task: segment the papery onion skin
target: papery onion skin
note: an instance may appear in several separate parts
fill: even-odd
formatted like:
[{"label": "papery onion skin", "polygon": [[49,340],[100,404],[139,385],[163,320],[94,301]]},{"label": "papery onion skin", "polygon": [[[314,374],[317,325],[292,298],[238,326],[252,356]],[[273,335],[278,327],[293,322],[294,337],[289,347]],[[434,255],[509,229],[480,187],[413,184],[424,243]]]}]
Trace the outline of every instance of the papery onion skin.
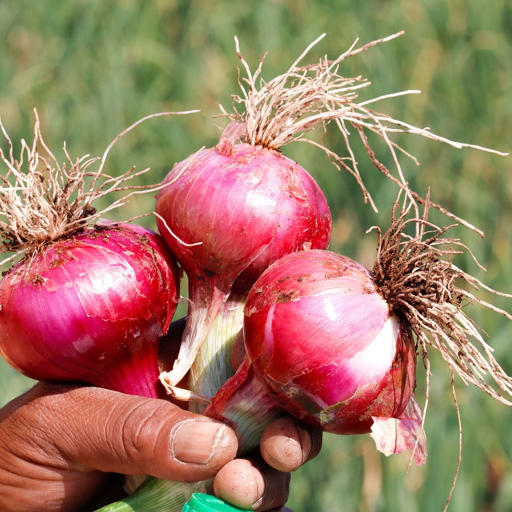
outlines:
[{"label": "papery onion skin", "polygon": [[166,178],[167,184],[157,195],[156,209],[176,235],[188,243],[202,242],[196,247],[186,247],[170,234],[161,221],[157,221],[161,234],[186,271],[193,276],[215,273],[231,283],[245,270],[248,278],[256,279],[268,265],[285,254],[302,249],[305,243],[311,244],[311,248],[325,248],[329,240],[331,219],[325,197],[312,177],[299,165],[278,152],[246,144],[236,144],[226,152],[213,148],[202,150],[176,165]]},{"label": "papery onion skin", "polygon": [[[165,180],[166,185],[157,195],[156,210],[161,219],[157,219],[158,229],[189,277],[189,294],[191,306],[184,344],[194,339],[197,344],[206,336],[206,331],[225,301],[235,280],[245,284],[247,289],[268,265],[288,253],[306,248],[326,248],[330,239],[331,217],[326,200],[320,188],[309,174],[299,165],[276,151],[243,143],[234,145],[222,139],[217,147],[201,150],[176,165]],[[183,242],[200,245],[187,246]]]},{"label": "papery onion skin", "polygon": [[331,252],[317,250],[287,255],[271,266],[256,282],[250,292],[246,303],[244,325],[244,338],[248,357],[256,373],[274,393],[282,406],[295,416],[326,431],[339,434],[369,433],[374,417],[399,417],[413,395],[415,384],[415,348],[406,325],[390,312],[388,305],[378,291],[367,269],[351,259]]},{"label": "papery onion skin", "polygon": [[156,233],[141,227],[128,224],[110,224],[84,230],[70,238],[54,242],[13,267],[0,282],[0,353],[10,364],[29,377],[42,380],[86,382],[128,393],[154,397],[161,394],[158,379],[157,338],[166,332],[176,308],[179,282],[176,265],[164,243]]}]

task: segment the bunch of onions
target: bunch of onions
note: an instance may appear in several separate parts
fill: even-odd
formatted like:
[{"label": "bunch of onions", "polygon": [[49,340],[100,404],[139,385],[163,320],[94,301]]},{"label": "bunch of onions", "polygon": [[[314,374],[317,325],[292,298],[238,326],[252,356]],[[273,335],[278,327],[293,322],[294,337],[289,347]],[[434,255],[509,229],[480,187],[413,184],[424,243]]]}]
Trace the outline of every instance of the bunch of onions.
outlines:
[{"label": "bunch of onions", "polygon": [[[156,199],[157,224],[160,232],[188,276],[190,305],[187,325],[179,355],[172,369],[160,376],[170,394],[191,367],[215,319],[227,298],[235,281],[245,284],[245,293],[266,267],[286,254],[304,249],[327,249],[330,231],[330,216],[321,190],[303,168],[280,153],[283,146],[295,141],[306,142],[322,149],[336,166],[351,173],[360,185],[364,199],[377,209],[363,182],[350,142],[349,126],[358,135],[372,162],[388,179],[408,189],[396,153],[397,149],[409,154],[389,139],[389,132],[413,133],[458,147],[472,147],[491,152],[486,148],[455,142],[374,111],[369,105],[386,98],[420,92],[409,90],[358,102],[359,91],[371,84],[365,77],[343,77],[338,70],[345,60],[381,43],[392,40],[404,32],[400,32],[358,47],[354,44],[334,60],[323,58],[316,64],[301,65],[302,58],[326,35],[321,36],[304,51],[285,73],[267,81],[260,78],[263,60],[253,74],[241,54],[235,37],[237,52],[246,75],[239,83],[243,94],[235,97],[232,113],[222,112],[231,120],[216,147],[200,150],[173,167]],[[304,135],[318,127],[324,128],[333,122],[341,133],[348,155],[343,157]],[[375,133],[382,138],[392,155],[397,168],[394,174],[379,161],[369,143],[367,132]],[[430,204],[464,224],[469,225],[437,204]],[[408,190],[418,203],[424,203],[424,198]]]},{"label": "bunch of onions", "polygon": [[[240,81],[242,96],[235,96],[230,122],[215,147],[200,150],[176,165],[159,188],[156,200],[157,225],[163,239],[188,276],[190,308],[179,352],[173,368],[159,376],[167,391],[176,394],[177,386],[192,366],[190,391],[206,395],[206,413],[231,423],[240,434],[242,451],[257,444],[264,425],[285,411],[325,430],[342,434],[371,432],[380,450],[388,454],[411,448],[419,464],[426,455],[421,413],[414,399],[416,349],[437,348],[455,373],[511,406],[504,394],[512,394],[512,380],[500,368],[461,305],[477,298],[456,284],[459,279],[477,288],[482,284],[453,265],[452,254],[465,247],[459,240],[442,239],[446,230],[426,221],[430,205],[453,218],[458,218],[409,189],[395,152],[403,149],[389,139],[389,132],[414,133],[458,147],[480,147],[457,143],[374,111],[369,105],[381,99],[419,91],[403,91],[360,102],[358,92],[371,83],[362,77],[344,77],[338,73],[343,61],[401,33],[358,47],[354,44],[338,58],[304,66],[299,62],[323,36],[312,43],[284,74],[269,81],[260,80],[261,64],[253,74],[236,47],[247,77]],[[132,393],[157,396],[157,339],[166,332],[175,309],[178,285],[175,263],[156,234],[130,225],[97,224],[102,213],[93,209],[92,200],[123,190],[131,191],[106,209],[115,208],[138,189],[123,184],[141,173],[132,169],[117,179],[103,173],[104,160],[117,137],[107,149],[96,172],[87,171],[96,160],[84,158],[60,166],[40,136],[37,121],[33,146],[23,143],[20,160],[15,159],[9,138],[9,155],[0,154],[8,169],[0,190],[0,241],[3,250],[15,253],[3,262],[23,256],[0,283],[0,351],[15,367],[35,378],[85,381]],[[349,132],[356,133],[375,167],[404,191],[404,209],[395,206],[392,226],[380,239],[378,255],[372,273],[346,258],[327,252],[332,222],[325,196],[307,171],[281,153],[281,148],[292,141],[304,141],[322,149],[337,167],[354,175],[366,201],[376,208],[362,180],[350,141]],[[304,134],[333,122],[345,141],[348,156],[341,157]],[[394,174],[379,161],[369,143],[368,132],[381,136],[397,165]],[[235,375],[232,352],[244,323],[245,356]],[[136,507],[122,503],[104,510],[153,510],[141,494],[132,500]],[[151,479],[143,487],[159,499],[157,511],[162,504],[161,482]],[[186,492],[179,492],[170,509],[180,510]],[[469,340],[472,336],[482,345],[484,356]],[[170,492],[183,484],[163,483]],[[14,329],[23,323],[22,335]],[[407,233],[412,224],[416,234]]]},{"label": "bunch of onions", "polygon": [[[291,142],[302,141],[322,149],[336,166],[352,174],[360,185],[365,201],[376,207],[362,180],[350,141],[350,131],[359,137],[371,161],[381,173],[407,191],[408,197],[420,204],[428,203],[408,188],[396,154],[401,148],[389,139],[389,132],[413,133],[458,147],[478,147],[454,142],[375,111],[370,104],[382,99],[420,91],[402,91],[364,101],[358,99],[359,91],[371,84],[364,77],[343,77],[338,70],[345,60],[402,34],[397,34],[357,47],[357,41],[334,61],[323,58],[316,64],[302,65],[301,61],[322,36],[312,43],[285,73],[268,81],[260,80],[262,65],[253,74],[237,49],[246,76],[240,81],[242,95],[234,97],[235,106],[231,113],[223,112],[231,120],[216,147],[201,150],[174,166],[157,197],[156,208],[158,229],[189,277],[189,314],[178,358],[173,368],[160,376],[168,392],[177,395],[176,385],[191,367],[190,391],[203,394],[207,402],[232,371],[227,359],[242,325],[240,312],[249,288],[267,267],[288,254],[311,249],[326,249],[330,230],[330,217],[322,193],[302,168],[282,155],[281,148]],[[415,344],[424,345],[424,339],[417,334],[414,346],[410,332],[424,332],[391,304],[392,298],[385,295],[386,285],[372,284],[374,307],[381,312],[383,333],[373,332],[379,341],[383,337],[393,341],[387,345],[385,363],[375,369],[374,380],[360,381],[368,387],[366,402],[377,402],[385,396],[387,403],[379,407],[367,405],[365,419],[362,405],[350,407],[352,418],[342,423],[339,413],[336,427],[324,424],[325,428],[349,432],[362,432],[380,425],[380,431],[398,429],[404,440],[400,449],[416,445],[415,456],[420,463],[425,456],[421,412],[413,399]],[[284,411],[279,396],[261,377],[254,379],[249,376],[258,373],[248,358],[220,389],[205,412],[231,422],[240,433],[242,446],[249,447],[257,444],[263,425]],[[341,157],[305,134],[317,127],[324,128],[331,122],[339,129],[349,156]],[[370,132],[382,137],[396,164],[396,172],[391,172],[377,158],[366,135]],[[250,409],[255,394],[260,396],[258,410],[266,417],[257,419],[258,414],[239,415],[241,408]],[[374,348],[369,337],[359,341],[357,352],[362,355]],[[397,449],[380,440],[379,448],[390,453]],[[427,202],[452,218],[456,217],[438,205]],[[228,411],[230,400],[237,402],[233,415]],[[298,407],[288,406],[288,410],[302,417]]]},{"label": "bunch of onions", "polygon": [[102,171],[107,154],[117,139],[146,118],[132,125],[115,139],[104,154],[97,171],[91,172],[89,168],[101,159],[83,157],[72,161],[66,151],[67,161],[60,165],[42,138],[36,113],[34,141],[30,146],[23,141],[19,159],[14,158],[13,145],[2,125],[9,147],[9,154],[0,152],[0,156],[7,169],[0,192],[0,227],[2,250],[11,253],[3,262],[22,256],[21,260],[5,272],[0,284],[0,353],[10,364],[29,377],[44,380],[90,383],[128,393],[152,397],[162,396],[157,355],[159,337],[166,333],[177,304],[179,283],[176,262],[157,233],[133,224],[98,221],[103,212],[96,211],[91,204],[94,200],[117,191],[127,191],[123,197],[110,205],[108,209],[121,205],[131,195],[144,187],[125,185],[129,180],[143,172],[132,169],[116,179]]}]

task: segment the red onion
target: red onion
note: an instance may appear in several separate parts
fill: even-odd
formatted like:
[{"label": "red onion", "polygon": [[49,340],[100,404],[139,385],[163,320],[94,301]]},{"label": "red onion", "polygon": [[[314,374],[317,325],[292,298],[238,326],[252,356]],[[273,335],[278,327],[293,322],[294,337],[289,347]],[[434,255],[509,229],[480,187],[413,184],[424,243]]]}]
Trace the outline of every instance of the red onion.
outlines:
[{"label": "red onion", "polygon": [[330,213],[324,195],[312,177],[300,166],[276,151],[246,144],[233,144],[224,137],[216,148],[201,150],[176,165],[166,178],[166,185],[157,195],[156,210],[159,215],[158,226],[163,237],[188,275],[190,304],[187,326],[179,356],[172,371],[165,376],[165,382],[174,386],[188,370],[208,330],[229,294],[235,280],[247,283],[246,290],[268,265],[285,254],[307,248],[325,248],[329,240],[331,224]]},{"label": "red onion", "polygon": [[361,265],[346,257],[326,251],[309,251],[301,254],[284,257],[267,271],[255,284],[249,295],[246,305],[244,330],[247,355],[255,370],[278,397],[281,404],[296,416],[327,431],[340,434],[369,432],[373,417],[399,417],[412,396],[415,383],[415,349],[407,327],[394,315],[372,281],[370,273]]},{"label": "red onion", "polygon": [[175,263],[159,236],[148,229],[128,224],[111,224],[87,229],[71,237],[51,243],[13,267],[0,282],[0,354],[12,365],[26,375],[35,379],[65,381],[82,381],[128,393],[154,397],[159,395],[157,351],[157,338],[166,332],[176,307],[178,279]]},{"label": "red onion", "polygon": [[[248,437],[242,431],[249,421],[260,430],[283,409],[307,423],[336,434],[353,434],[374,431],[374,437],[380,450],[391,453],[414,447],[417,437],[422,437],[421,416],[413,397],[415,382],[415,347],[406,323],[391,313],[388,305],[377,289],[368,270],[349,258],[326,251],[314,250],[286,255],[269,267],[256,282],[249,293],[245,308],[244,335],[247,359],[234,376],[220,390],[205,413],[231,422],[243,436]],[[390,418],[395,428],[397,446],[389,447],[389,432],[383,433]],[[415,454],[418,462],[424,461],[424,446]],[[247,404],[252,402],[251,413],[247,412]]]}]

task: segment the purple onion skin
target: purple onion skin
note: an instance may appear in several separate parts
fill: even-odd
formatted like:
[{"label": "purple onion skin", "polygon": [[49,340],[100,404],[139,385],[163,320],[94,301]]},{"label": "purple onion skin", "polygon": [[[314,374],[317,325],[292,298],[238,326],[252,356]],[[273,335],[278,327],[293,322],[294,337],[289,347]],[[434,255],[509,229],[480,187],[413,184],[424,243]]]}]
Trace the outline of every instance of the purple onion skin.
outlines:
[{"label": "purple onion skin", "polygon": [[202,242],[196,247],[186,247],[172,236],[159,220],[158,227],[163,237],[190,277],[217,275],[220,279],[231,284],[243,271],[248,282],[253,282],[272,262],[286,254],[303,249],[305,243],[311,248],[326,248],[330,238],[331,218],[325,197],[313,178],[299,165],[276,151],[246,144],[237,144],[224,151],[217,148],[202,150],[176,165],[166,178],[167,185],[157,194],[156,209],[176,236],[189,243]]},{"label": "purple onion skin", "polygon": [[84,382],[132,394],[152,397],[161,396],[157,355],[159,337],[166,332],[176,308],[179,282],[176,265],[171,255],[158,235],[148,229],[128,224],[114,224],[88,229],[68,239],[56,241],[46,247],[31,259],[27,259],[14,266],[4,277],[0,284],[0,354],[19,371],[34,379],[73,382]]},{"label": "purple onion skin", "polygon": [[[250,292],[245,306],[244,335],[247,355],[256,375],[269,387],[282,407],[299,419],[330,432],[340,434],[369,433],[374,417],[399,417],[413,394],[415,383],[415,348],[406,325],[391,315],[387,304],[376,288],[367,269],[351,259],[326,251],[317,250],[291,254],[274,263],[256,282]],[[381,335],[385,323],[387,335]]]}]

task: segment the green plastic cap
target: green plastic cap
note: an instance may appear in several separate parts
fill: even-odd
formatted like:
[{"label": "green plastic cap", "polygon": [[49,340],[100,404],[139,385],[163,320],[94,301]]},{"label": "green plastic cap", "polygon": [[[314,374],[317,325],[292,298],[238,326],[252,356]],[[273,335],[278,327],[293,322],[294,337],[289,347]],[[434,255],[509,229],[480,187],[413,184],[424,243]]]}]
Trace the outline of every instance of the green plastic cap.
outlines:
[{"label": "green plastic cap", "polygon": [[248,510],[246,509],[240,509],[228,504],[212,495],[200,493],[194,493],[182,509],[182,512],[238,512],[242,510]]}]

